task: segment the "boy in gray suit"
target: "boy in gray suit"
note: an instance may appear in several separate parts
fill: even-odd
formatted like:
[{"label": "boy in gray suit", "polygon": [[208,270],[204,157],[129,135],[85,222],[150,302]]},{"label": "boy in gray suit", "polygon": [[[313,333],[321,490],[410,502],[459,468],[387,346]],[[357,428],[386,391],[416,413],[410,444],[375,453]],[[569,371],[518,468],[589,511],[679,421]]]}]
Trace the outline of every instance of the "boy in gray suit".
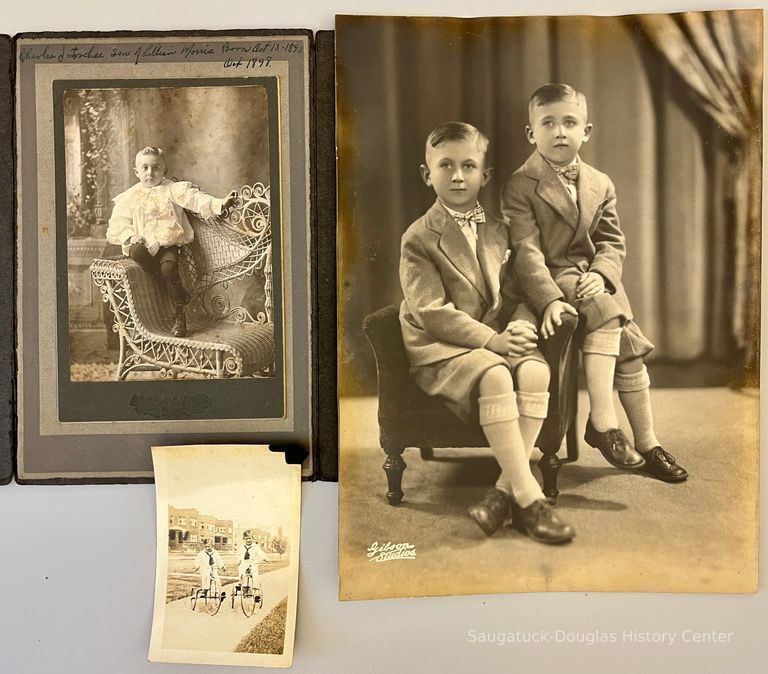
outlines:
[{"label": "boy in gray suit", "polygon": [[409,226],[401,241],[400,278],[404,296],[399,321],[414,380],[427,394],[440,396],[461,419],[479,421],[502,471],[494,489],[468,512],[489,536],[512,518],[534,539],[546,543],[563,543],[573,538],[574,530],[555,515],[530,469],[529,458],[548,408],[549,368],[537,348],[537,335],[531,312],[512,295],[512,283],[501,284],[510,254],[507,226],[487,215],[477,201],[478,192],[489,181],[492,169],[486,166],[487,137],[467,123],[449,122],[438,126],[427,138],[425,164],[420,165],[423,181],[434,189],[438,199],[426,214]]},{"label": "boy in gray suit", "polygon": [[[546,84],[531,96],[526,137],[537,149],[509,179],[502,193],[502,213],[510,228],[515,272],[527,299],[540,317],[543,337],[548,339],[563,313],[578,315],[583,332],[582,353],[590,406],[585,441],[598,449],[612,465],[627,469],[641,469],[653,477],[668,482],[682,482],[688,474],[661,445],[655,436],[649,390],[650,383],[643,359],[654,347],[634,322],[630,304],[620,279],[626,251],[625,239],[617,217],[615,188],[609,177],[578,159],[578,150],[589,138],[593,127],[588,121],[586,96],[566,84]],[[632,428],[636,450],[619,428],[613,400],[614,381]]]}]

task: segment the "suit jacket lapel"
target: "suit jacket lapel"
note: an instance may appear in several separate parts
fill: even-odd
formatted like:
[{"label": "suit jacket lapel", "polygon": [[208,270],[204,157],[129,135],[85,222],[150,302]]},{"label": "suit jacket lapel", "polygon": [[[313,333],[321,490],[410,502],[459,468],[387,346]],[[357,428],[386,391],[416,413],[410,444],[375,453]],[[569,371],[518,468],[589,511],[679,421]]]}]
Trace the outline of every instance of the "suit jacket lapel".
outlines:
[{"label": "suit jacket lapel", "polygon": [[534,152],[527,161],[525,167],[525,174],[539,181],[536,188],[537,194],[560,214],[562,218],[572,229],[576,230],[579,222],[579,210],[577,206],[569,196],[565,187],[555,173],[538,152]]},{"label": "suit jacket lapel", "polygon": [[465,277],[485,300],[489,300],[488,294],[482,271],[477,257],[473,252],[468,242],[457,223],[437,200],[428,213],[428,226],[441,235],[438,244],[440,249],[461,274]]},{"label": "suit jacket lapel", "polygon": [[491,311],[498,309],[500,302],[500,273],[504,255],[508,248],[508,242],[503,225],[486,215],[487,221],[478,225],[478,259],[486,282],[486,286],[490,294]]},{"label": "suit jacket lapel", "polygon": [[578,189],[579,213],[579,226],[589,232],[591,225],[604,193],[601,189],[601,183],[596,174],[596,170],[583,162],[580,162]]}]

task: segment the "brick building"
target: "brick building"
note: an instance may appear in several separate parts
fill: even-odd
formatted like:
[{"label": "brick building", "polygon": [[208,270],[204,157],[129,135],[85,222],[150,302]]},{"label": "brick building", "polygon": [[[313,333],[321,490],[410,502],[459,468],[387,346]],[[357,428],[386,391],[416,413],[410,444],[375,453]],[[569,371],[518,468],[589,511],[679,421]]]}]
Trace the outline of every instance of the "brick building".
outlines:
[{"label": "brick building", "polygon": [[202,514],[195,508],[179,509],[169,506],[169,550],[180,550],[184,549],[199,550],[203,547],[202,542],[205,537],[213,539],[215,549],[223,551],[230,551],[234,549],[234,529],[232,520],[224,520],[208,515]]}]

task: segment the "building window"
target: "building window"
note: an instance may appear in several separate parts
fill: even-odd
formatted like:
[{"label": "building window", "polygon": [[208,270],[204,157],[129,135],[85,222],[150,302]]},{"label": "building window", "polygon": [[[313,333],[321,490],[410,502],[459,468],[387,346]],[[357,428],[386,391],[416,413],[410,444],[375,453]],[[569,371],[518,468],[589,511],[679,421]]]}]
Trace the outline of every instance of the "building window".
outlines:
[{"label": "building window", "polygon": [[172,526],[174,522],[174,520],[173,516],[170,516],[169,518],[169,522]]},{"label": "building window", "polygon": [[190,523],[192,527],[196,527],[197,526],[197,522],[196,518],[191,518],[190,521]]},{"label": "building window", "polygon": [[179,526],[180,525],[185,525],[186,519],[185,517],[181,517],[181,515],[178,519]]}]

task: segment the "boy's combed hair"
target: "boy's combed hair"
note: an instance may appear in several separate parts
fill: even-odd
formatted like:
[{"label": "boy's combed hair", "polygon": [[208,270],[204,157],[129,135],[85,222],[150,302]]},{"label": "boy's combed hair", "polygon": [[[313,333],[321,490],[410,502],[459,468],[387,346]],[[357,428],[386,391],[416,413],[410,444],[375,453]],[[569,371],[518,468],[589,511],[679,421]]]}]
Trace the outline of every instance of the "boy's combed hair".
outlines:
[{"label": "boy's combed hair", "polygon": [[136,158],[143,155],[150,155],[157,156],[164,159],[164,152],[161,148],[153,146],[147,146],[137,152]]},{"label": "boy's combed hair", "polygon": [[479,129],[472,125],[464,122],[452,122],[444,122],[434,129],[429,135],[426,142],[427,147],[437,147],[446,142],[463,141],[475,141],[479,150],[486,154],[489,143],[489,139]]},{"label": "boy's combed hair", "polygon": [[583,107],[586,114],[587,110],[587,102],[586,97],[582,92],[578,91],[568,84],[556,83],[548,83],[538,88],[532,95],[529,102],[529,116],[535,107],[563,101],[572,101]]},{"label": "boy's combed hair", "polygon": [[252,537],[252,535],[251,530],[245,530],[242,535],[243,538],[250,537],[248,536]]}]

